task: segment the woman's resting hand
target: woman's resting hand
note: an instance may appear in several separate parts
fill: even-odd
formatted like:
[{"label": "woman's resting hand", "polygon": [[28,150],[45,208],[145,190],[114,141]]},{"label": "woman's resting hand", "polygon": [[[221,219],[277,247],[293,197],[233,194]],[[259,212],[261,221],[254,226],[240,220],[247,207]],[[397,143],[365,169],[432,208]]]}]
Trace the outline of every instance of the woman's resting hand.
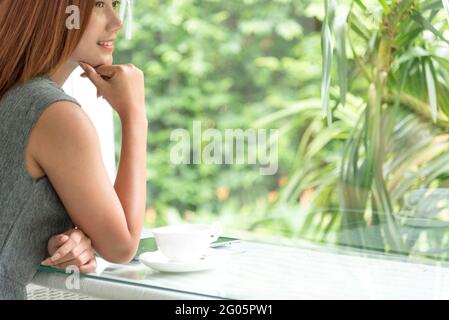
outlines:
[{"label": "woman's resting hand", "polygon": [[91,240],[79,229],[71,229],[64,233],[56,235],[50,238],[47,247],[50,257],[46,259],[42,262],[42,265],[49,266],[60,269],[64,269],[69,266],[74,266],[78,267],[80,272],[84,273],[95,272],[97,264],[94,252],[95,252],[91,244]]}]

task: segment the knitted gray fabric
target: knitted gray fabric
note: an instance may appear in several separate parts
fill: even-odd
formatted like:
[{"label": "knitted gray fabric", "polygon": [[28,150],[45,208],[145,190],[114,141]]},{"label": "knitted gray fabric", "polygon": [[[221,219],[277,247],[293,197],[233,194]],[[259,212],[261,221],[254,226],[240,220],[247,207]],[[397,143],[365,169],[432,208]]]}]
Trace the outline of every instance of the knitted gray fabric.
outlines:
[{"label": "knitted gray fabric", "polygon": [[0,299],[26,299],[26,286],[33,278],[40,264],[47,255],[47,244],[50,237],[74,227],[60,199],[46,176],[36,181],[30,176],[26,169],[25,154],[25,147],[32,129],[46,108],[57,101],[70,101],[80,106],[74,98],[66,94],[60,86],[47,77],[43,76],[32,79],[24,84],[17,84],[6,93],[0,100]]}]

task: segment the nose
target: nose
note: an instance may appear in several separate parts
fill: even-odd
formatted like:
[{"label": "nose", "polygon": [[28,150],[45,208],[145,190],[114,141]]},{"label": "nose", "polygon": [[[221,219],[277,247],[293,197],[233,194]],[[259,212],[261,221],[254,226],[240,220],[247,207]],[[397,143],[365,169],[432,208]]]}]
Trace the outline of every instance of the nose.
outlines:
[{"label": "nose", "polygon": [[118,14],[115,10],[112,10],[109,21],[108,20],[108,25],[107,27],[108,31],[117,32],[123,27],[123,24]]}]

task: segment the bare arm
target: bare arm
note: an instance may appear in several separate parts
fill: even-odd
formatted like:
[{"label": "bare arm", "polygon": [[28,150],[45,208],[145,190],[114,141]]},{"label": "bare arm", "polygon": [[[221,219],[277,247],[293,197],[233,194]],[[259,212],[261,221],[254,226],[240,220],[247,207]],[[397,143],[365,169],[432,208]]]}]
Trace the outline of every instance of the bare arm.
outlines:
[{"label": "bare arm", "polygon": [[[131,260],[137,248],[144,215],[146,187],[145,178],[146,137],[147,133],[146,125],[137,122],[124,125],[123,136],[123,147],[116,184],[117,192],[109,179],[103,163],[99,141],[96,131],[91,121],[82,109],[69,102],[57,102],[48,108],[42,115],[33,131],[33,138],[36,151],[35,158],[45,172],[62,201],[72,220],[91,240],[96,251],[107,260],[118,263],[125,263]],[[68,253],[60,252],[62,256]]]},{"label": "bare arm", "polygon": [[58,102],[46,109],[36,125],[33,137],[35,147],[33,156],[49,178],[73,221],[91,240],[96,251],[108,261],[120,263],[130,262],[137,249],[144,218],[146,198],[146,149],[148,124],[145,114],[145,103],[143,81],[143,73],[132,65],[97,67],[98,72],[102,72],[102,76],[90,66],[83,65],[86,71],[86,75],[96,86],[98,90],[118,113],[122,123],[122,148],[116,183],[112,185],[103,163],[99,141],[96,131],[90,119],[82,109],[70,102]]},{"label": "bare arm", "polygon": [[122,141],[120,162],[114,187],[122,205],[126,217],[128,229],[133,243],[136,247],[132,250],[136,252],[144,220],[144,216],[146,201],[146,155],[148,122],[144,119],[121,119],[122,129]]}]

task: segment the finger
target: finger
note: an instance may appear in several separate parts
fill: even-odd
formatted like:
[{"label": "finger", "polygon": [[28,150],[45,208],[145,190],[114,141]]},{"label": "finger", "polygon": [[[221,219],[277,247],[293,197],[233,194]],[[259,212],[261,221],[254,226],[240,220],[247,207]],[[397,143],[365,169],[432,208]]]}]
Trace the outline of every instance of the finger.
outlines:
[{"label": "finger", "polygon": [[119,73],[123,71],[123,66],[117,65],[101,65],[97,67],[94,69],[98,72],[97,73],[104,77],[111,79]]},{"label": "finger", "polygon": [[[84,234],[81,230],[74,229],[70,229],[62,234],[52,237],[49,242],[48,250],[51,256],[44,260],[41,264],[47,266],[53,266],[58,263],[66,261],[75,257],[86,248],[82,246],[77,249],[76,245],[84,239],[84,240],[88,242],[84,245],[90,246],[90,239],[86,238]],[[62,253],[57,251],[60,249],[63,250],[70,250],[74,246],[76,247],[70,252],[75,253],[67,256],[62,260],[58,261],[51,260],[57,258]],[[61,247],[66,241],[71,240],[71,243],[61,248]],[[76,250],[75,252],[72,251]]]},{"label": "finger", "polygon": [[87,77],[97,88],[101,88],[105,85],[105,81],[101,76],[93,67],[88,64],[81,62],[79,62],[79,63],[81,67],[84,71],[85,72]]},{"label": "finger", "polygon": [[54,254],[49,258],[54,265],[58,260],[64,257],[72,251],[78,244],[73,238],[71,238],[65,242],[62,246],[58,248]]},{"label": "finger", "polygon": [[[47,246],[48,254],[51,256],[55,253],[57,249],[63,245],[69,238],[70,237],[64,234],[58,234],[60,235],[53,236],[49,241]],[[45,261],[47,260],[47,263],[50,264],[49,258],[48,257]],[[48,265],[46,264],[45,264],[43,265]]]},{"label": "finger", "polygon": [[81,273],[95,273],[97,268],[97,263],[95,259],[90,260],[87,264],[80,267],[79,269]]},{"label": "finger", "polygon": [[64,262],[62,263],[56,264],[56,267],[60,269],[64,269],[69,266],[75,266],[79,268],[84,265],[86,264],[92,259],[93,255],[93,251],[92,249],[88,249],[75,258]]},{"label": "finger", "polygon": [[49,258],[45,259],[45,260],[41,262],[41,265],[47,266],[51,266],[53,265],[51,260],[49,259],[51,258]]},{"label": "finger", "polygon": [[75,229],[71,229],[68,234],[70,238],[71,239],[75,241],[76,243],[80,243],[84,238],[86,238],[85,234],[80,230],[76,228]]},{"label": "finger", "polygon": [[96,272],[97,264],[96,258],[95,257],[92,259],[86,264],[80,267],[79,269],[81,273],[91,273]]},{"label": "finger", "polygon": [[91,248],[91,241],[87,238],[83,238],[81,242],[71,249],[68,253],[56,260],[52,260],[52,263],[55,265],[59,264],[64,263],[73,259],[75,259],[85,251]]},{"label": "finger", "polygon": [[92,248],[90,239],[86,238],[84,238],[71,252],[57,261],[54,262],[58,264],[66,262],[70,260],[75,259],[87,250],[91,250],[92,252],[92,257],[94,254],[93,248]]},{"label": "finger", "polygon": [[53,254],[55,250],[59,247],[69,239],[69,236],[68,236],[64,234],[58,234],[58,235],[51,237],[48,243],[48,250],[50,254]]}]

